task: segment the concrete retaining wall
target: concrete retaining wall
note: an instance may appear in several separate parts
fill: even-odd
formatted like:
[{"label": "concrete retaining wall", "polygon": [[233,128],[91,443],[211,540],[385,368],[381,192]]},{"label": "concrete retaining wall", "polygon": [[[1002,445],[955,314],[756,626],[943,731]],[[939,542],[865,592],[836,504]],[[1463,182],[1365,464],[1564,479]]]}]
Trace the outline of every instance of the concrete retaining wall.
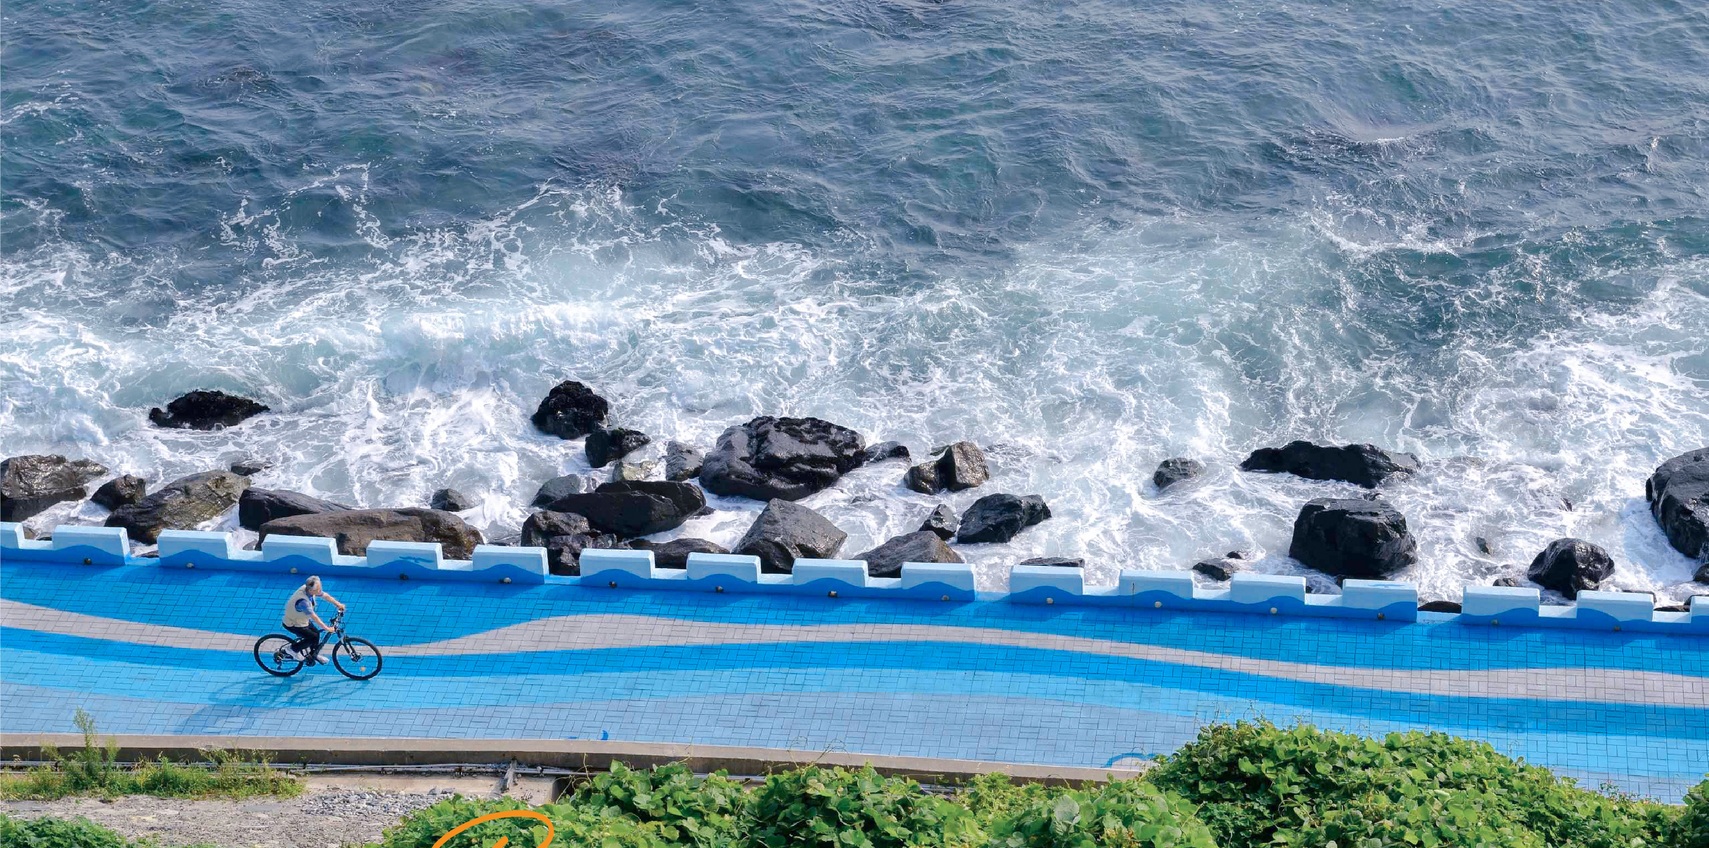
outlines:
[{"label": "concrete retaining wall", "polygon": [[1307,594],[1304,578],[1248,573],[1235,574],[1225,587],[1201,588],[1187,571],[1122,571],[1115,586],[1086,587],[1081,569],[1040,566],[1015,566],[1007,595],[975,593],[972,569],[964,564],[905,563],[898,578],[871,578],[863,561],[798,559],[793,574],[763,574],[756,556],[691,554],[686,569],[657,568],[651,551],[588,549],[581,554],[581,577],[550,576],[544,548],[481,545],[468,561],[444,559],[439,544],[374,542],[364,558],[339,555],[333,539],[270,535],[257,551],[241,550],[227,533],[168,530],[160,535],[157,558],[133,557],[123,528],[60,526],[49,541],[25,540],[20,524],[0,523],[0,559],[82,566],[121,566],[252,571],[386,579],[578,585],[619,589],[808,594],[839,598],[882,598],[943,601],[998,600],[1019,604],[1121,607],[1398,621],[1454,619],[1467,624],[1490,626],[1535,626],[1696,634],[1709,633],[1709,596],[1696,596],[1687,612],[1657,612],[1649,594],[1583,591],[1575,606],[1542,605],[1538,589],[1465,586],[1462,614],[1419,613],[1417,587],[1407,583],[1348,579],[1339,595]]}]

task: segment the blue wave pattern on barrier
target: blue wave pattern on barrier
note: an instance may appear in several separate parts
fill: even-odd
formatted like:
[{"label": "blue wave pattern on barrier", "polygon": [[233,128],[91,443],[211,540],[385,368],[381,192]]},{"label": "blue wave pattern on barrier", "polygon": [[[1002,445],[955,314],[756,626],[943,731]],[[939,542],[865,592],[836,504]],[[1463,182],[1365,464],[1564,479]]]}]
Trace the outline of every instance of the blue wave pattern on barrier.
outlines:
[{"label": "blue wave pattern on barrier", "polygon": [[[1326,617],[1267,598],[1279,614],[1251,614],[1251,597],[1157,607],[1112,596],[945,593],[951,575],[907,589],[856,585],[855,563],[807,563],[805,583],[753,581],[744,557],[701,560],[686,576],[660,578],[636,556],[579,579],[443,565],[435,556],[338,557],[327,540],[303,539],[238,553],[218,533],[162,539],[160,560],[131,557],[111,530],[56,531],[53,543],[0,546],[0,731],[67,731],[73,709],[86,708],[114,733],[572,738],[743,745],[1100,767],[1173,751],[1208,723],[1258,717],[1370,734],[1422,728],[1474,738],[1588,782],[1673,801],[1709,769],[1709,641],[1686,621],[1652,621],[1650,629],[1488,626],[1468,616]],[[355,631],[388,650],[382,676],[363,684],[316,670],[282,681],[259,674],[247,652],[251,637],[276,628],[284,599],[304,575],[304,564],[330,578],[334,593],[351,606]],[[1572,679],[1602,676],[1613,684],[1573,689]],[[511,549],[506,564],[525,562],[531,551]]]},{"label": "blue wave pattern on barrier", "polygon": [[[164,568],[195,568],[356,577],[535,584],[560,583],[630,589],[821,595],[831,597],[964,601],[992,595],[975,592],[972,569],[961,564],[903,563],[900,578],[870,578],[864,561],[799,559],[789,575],[762,574],[757,556],[690,554],[686,569],[658,569],[649,551],[585,550],[580,578],[549,576],[544,548],[479,545],[470,561],[445,560],[438,543],[374,542],[364,558],[339,555],[333,538],[269,536],[258,551],[241,550],[229,534],[170,530],[161,533],[155,563]],[[1008,601],[1021,604],[1109,606],[1233,613],[1266,613],[1376,621],[1411,621],[1419,618],[1417,588],[1407,583],[1347,579],[1340,595],[1307,595],[1304,578],[1245,573],[1235,575],[1226,589],[1202,589],[1186,571],[1123,571],[1114,587],[1086,588],[1081,569],[1021,565],[1011,571]],[[1459,620],[1469,623],[1709,634],[1709,597],[1693,597],[1690,612],[1657,612],[1648,594],[1585,591],[1572,606],[1542,606],[1539,590],[1518,587],[1466,586]],[[0,554],[22,561],[119,565],[133,561],[124,529],[59,526],[50,543],[25,539],[21,524],[0,524]]]}]

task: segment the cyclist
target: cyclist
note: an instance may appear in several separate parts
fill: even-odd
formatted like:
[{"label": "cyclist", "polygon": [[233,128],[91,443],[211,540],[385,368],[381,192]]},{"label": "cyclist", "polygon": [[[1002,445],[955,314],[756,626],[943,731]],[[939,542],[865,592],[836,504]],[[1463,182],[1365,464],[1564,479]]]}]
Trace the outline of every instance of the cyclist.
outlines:
[{"label": "cyclist", "polygon": [[322,632],[331,633],[335,631],[316,614],[316,598],[323,598],[336,606],[341,614],[345,609],[345,605],[323,590],[319,576],[310,576],[288,599],[284,609],[283,626],[299,639],[288,649],[293,659],[304,659],[308,666],[325,661],[319,654]]}]

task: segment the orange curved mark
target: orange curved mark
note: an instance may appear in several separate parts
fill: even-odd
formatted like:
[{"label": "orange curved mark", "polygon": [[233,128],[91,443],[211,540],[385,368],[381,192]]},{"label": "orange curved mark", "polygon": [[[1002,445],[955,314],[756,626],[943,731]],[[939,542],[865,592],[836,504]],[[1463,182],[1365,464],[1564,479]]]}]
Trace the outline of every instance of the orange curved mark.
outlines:
[{"label": "orange curved mark", "polygon": [[[430,848],[442,848],[450,839],[479,824],[506,818],[531,818],[542,822],[547,827],[547,838],[536,848],[548,848],[556,835],[551,820],[545,815],[535,811],[517,809],[494,812],[477,817],[458,826],[447,833],[433,844]],[[508,844],[508,837],[502,837],[490,848],[505,848]]]}]

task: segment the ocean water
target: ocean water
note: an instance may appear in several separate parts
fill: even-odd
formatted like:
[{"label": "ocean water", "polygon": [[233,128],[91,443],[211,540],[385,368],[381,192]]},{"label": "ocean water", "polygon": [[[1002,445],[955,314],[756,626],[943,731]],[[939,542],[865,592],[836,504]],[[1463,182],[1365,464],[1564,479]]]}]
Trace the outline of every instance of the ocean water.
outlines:
[{"label": "ocean water", "polygon": [[[1642,481],[1662,459],[1709,443],[1709,14],[1679,2],[1074,2],[587,2],[168,3],[25,0],[0,12],[0,455],[48,451],[87,456],[158,482],[253,454],[279,463],[255,482],[370,506],[418,505],[445,484],[483,499],[471,520],[494,536],[516,531],[539,482],[586,466],[579,445],[534,433],[526,418],[550,385],[570,377],[612,398],[618,423],[707,447],[724,428],[758,414],[817,415],[920,450],[964,437],[989,447],[996,477],[983,489],[940,498],[960,508],[988,491],[1044,494],[1056,516],[1007,545],[964,547],[986,587],[1001,587],[1009,563],[1043,553],[1084,556],[1095,584],[1126,568],[1175,568],[1238,547],[1263,553],[1262,571],[1301,573],[1285,555],[1292,518],[1303,501],[1352,488],[1234,470],[1249,450],[1297,438],[1371,442],[1420,454],[1424,473],[1387,489],[1420,538],[1422,560],[1408,575],[1432,598],[1518,571],[1551,538],[1579,535],[1612,550],[1616,587],[1685,598],[1693,565],[1668,547],[1642,505]],[[865,468],[807,502],[849,531],[848,554],[915,527],[937,499],[902,490],[900,462]],[[262,399],[277,412],[220,434],[148,427],[145,410],[193,388],[222,388]],[[723,498],[681,532],[732,542],[760,504]],[[1207,461],[1207,479],[1160,496],[1148,483],[1156,462],[1176,454]],[[98,520],[99,509],[62,507],[37,521]]]}]

